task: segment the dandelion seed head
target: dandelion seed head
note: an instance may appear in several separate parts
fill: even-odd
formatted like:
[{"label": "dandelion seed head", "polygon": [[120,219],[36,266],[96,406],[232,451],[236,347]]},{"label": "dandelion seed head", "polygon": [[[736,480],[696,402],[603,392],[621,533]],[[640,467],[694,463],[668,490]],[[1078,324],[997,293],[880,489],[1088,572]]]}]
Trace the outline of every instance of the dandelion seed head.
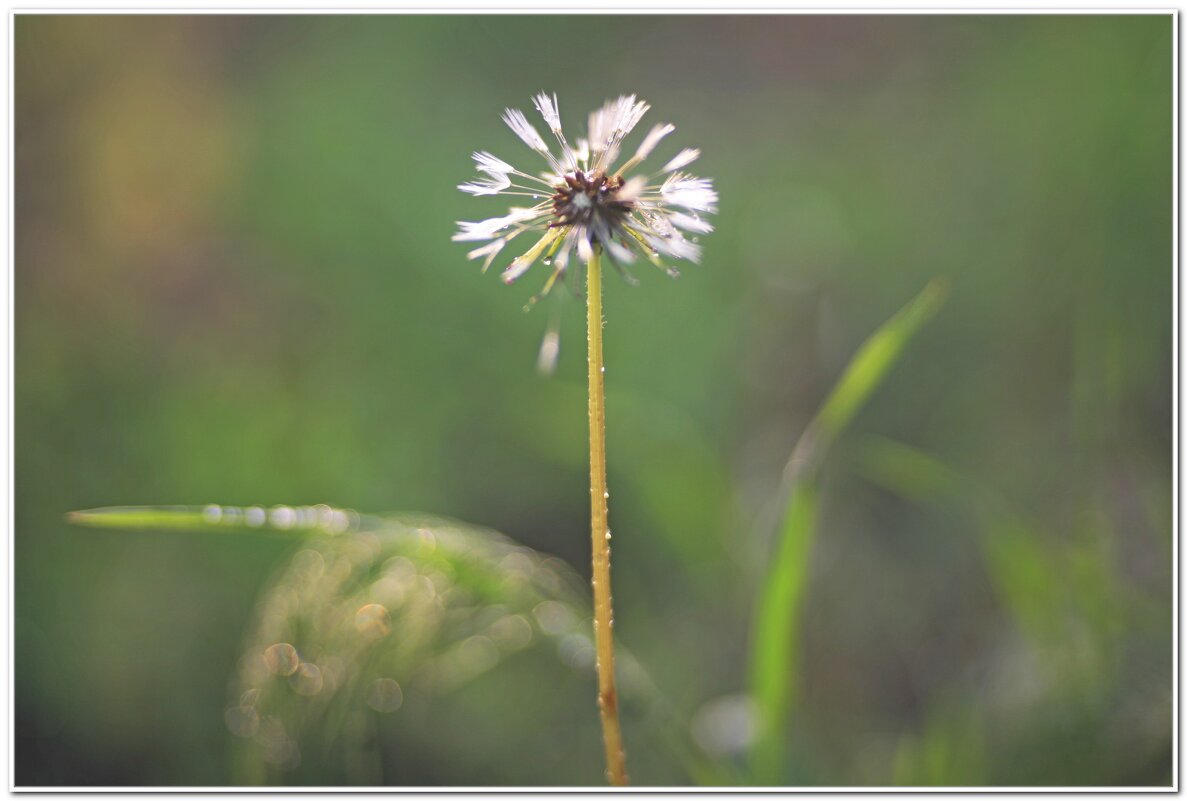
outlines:
[{"label": "dandelion seed head", "polygon": [[502,119],[525,144],[543,158],[547,168],[538,171],[522,170],[484,150],[472,153],[480,178],[459,185],[459,189],[475,196],[502,195],[536,202],[511,208],[506,215],[473,222],[459,222],[453,241],[486,243],[467,252],[468,259],[482,259],[485,272],[509,244],[521,237],[526,245],[502,270],[503,281],[513,283],[540,261],[553,270],[541,295],[548,293],[569,268],[574,252],[579,264],[587,264],[599,249],[621,265],[642,257],[669,274],[676,273],[662,258],[699,260],[701,247],[682,232],[709,233],[713,228],[696,213],[715,213],[718,197],[710,180],[680,172],[701,155],[696,148],[683,148],[655,173],[638,169],[676,128],[667,122],[652,126],[627,161],[617,163],[625,140],[651,108],[632,94],[609,100],[588,115],[587,131],[570,145],[563,132],[557,95],[540,92],[531,101],[556,143],[551,146],[521,110],[506,108]]}]

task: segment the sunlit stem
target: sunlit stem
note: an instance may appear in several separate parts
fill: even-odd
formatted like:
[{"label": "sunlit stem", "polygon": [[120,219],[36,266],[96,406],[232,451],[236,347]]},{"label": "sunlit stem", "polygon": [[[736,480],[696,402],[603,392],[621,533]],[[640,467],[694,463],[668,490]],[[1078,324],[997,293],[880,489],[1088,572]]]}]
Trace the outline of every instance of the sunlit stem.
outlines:
[{"label": "sunlit stem", "polygon": [[587,269],[588,386],[589,404],[591,525],[592,553],[592,580],[598,685],[598,699],[606,758],[608,780],[614,785],[625,785],[627,780],[619,720],[614,663],[613,638],[613,619],[610,577],[610,534],[608,526],[608,495],[606,475],[604,375],[602,331],[600,248],[595,247]]}]

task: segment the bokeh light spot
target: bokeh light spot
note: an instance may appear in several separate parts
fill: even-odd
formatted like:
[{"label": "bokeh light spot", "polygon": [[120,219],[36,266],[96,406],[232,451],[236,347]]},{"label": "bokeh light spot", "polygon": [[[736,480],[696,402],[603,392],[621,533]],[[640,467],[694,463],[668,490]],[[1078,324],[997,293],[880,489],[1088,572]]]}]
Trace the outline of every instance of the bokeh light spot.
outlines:
[{"label": "bokeh light spot", "polygon": [[233,734],[240,737],[252,737],[258,729],[259,723],[258,713],[250,706],[232,706],[225,710],[224,719],[228,730]]},{"label": "bokeh light spot", "polygon": [[519,650],[530,644],[533,634],[531,625],[522,615],[507,615],[498,619],[489,627],[488,631],[492,639],[502,647],[510,651]]},{"label": "bokeh light spot", "polygon": [[754,715],[752,701],[748,695],[738,694],[718,697],[704,704],[695,715],[691,723],[693,737],[707,753],[720,756],[741,753],[751,744],[754,732]]},{"label": "bokeh light spot", "polygon": [[497,664],[499,658],[498,649],[489,637],[481,635],[476,635],[468,638],[458,647],[457,656],[463,668],[467,672],[476,674],[487,670]]},{"label": "bokeh light spot", "polygon": [[289,529],[295,526],[297,519],[296,511],[290,507],[284,506],[276,506],[271,509],[269,514],[272,526],[281,529]]},{"label": "bokeh light spot", "polygon": [[558,652],[563,662],[576,672],[590,672],[594,669],[595,655],[593,644],[586,635],[574,633],[565,637],[558,645]]},{"label": "bokeh light spot", "polygon": [[370,603],[359,608],[355,616],[355,625],[357,630],[365,636],[375,638],[383,637],[391,633],[391,622],[390,613],[382,604]]},{"label": "bokeh light spot", "polygon": [[288,643],[281,642],[268,646],[264,651],[264,661],[269,671],[275,675],[290,676],[297,670],[300,663],[299,655],[295,647]]},{"label": "bokeh light spot", "polygon": [[322,671],[315,663],[302,662],[290,678],[290,684],[296,692],[303,695],[312,696],[320,692],[324,683]]},{"label": "bokeh light spot", "polygon": [[403,693],[399,684],[394,679],[383,677],[373,681],[367,690],[366,703],[373,709],[382,713],[390,713],[399,709],[403,702]]},{"label": "bokeh light spot", "polygon": [[533,610],[533,614],[541,630],[547,635],[556,636],[568,631],[573,625],[575,619],[571,610],[562,603],[551,600],[540,602]]}]

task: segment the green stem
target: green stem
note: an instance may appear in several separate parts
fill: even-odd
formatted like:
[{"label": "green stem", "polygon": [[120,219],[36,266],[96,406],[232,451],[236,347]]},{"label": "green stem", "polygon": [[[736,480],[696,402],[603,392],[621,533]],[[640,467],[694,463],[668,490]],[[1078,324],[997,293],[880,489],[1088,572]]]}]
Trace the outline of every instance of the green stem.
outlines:
[{"label": "green stem", "polygon": [[594,600],[594,621],[598,682],[598,703],[600,711],[608,779],[612,785],[625,785],[627,780],[618,713],[613,644],[613,618],[610,579],[610,532],[608,526],[608,494],[606,478],[604,372],[602,346],[602,329],[600,248],[595,248],[587,269],[588,389],[589,397],[590,473],[592,568],[592,585]]}]

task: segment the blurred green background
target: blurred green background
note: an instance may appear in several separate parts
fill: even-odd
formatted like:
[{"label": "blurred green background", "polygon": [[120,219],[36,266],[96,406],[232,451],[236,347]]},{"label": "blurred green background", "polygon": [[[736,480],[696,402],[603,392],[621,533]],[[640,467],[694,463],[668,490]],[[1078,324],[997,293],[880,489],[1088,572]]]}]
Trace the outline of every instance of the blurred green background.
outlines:
[{"label": "blurred green background", "polygon": [[[214,785],[236,782],[223,708],[257,595],[295,547],[284,537],[136,533],[68,527],[65,511],[113,504],[326,502],[372,512],[419,509],[488,525],[589,575],[582,305],[564,302],[558,375],[542,378],[533,369],[548,310],[522,311],[544,277],[536,271],[509,289],[449,241],[455,222],[498,215],[506,203],[458,193],[477,148],[533,170],[540,165],[498,118],[542,88],[556,92],[570,128],[607,97],[636,92],[678,128],[658,157],[695,145],[723,200],[702,262],[675,281],[649,269],[637,287],[607,280],[605,336],[617,630],[724,781],[745,781],[747,658],[754,605],[773,550],[780,477],[792,447],[860,343],[936,275],[948,279],[950,300],[914,341],[823,467],[820,517],[797,634],[796,693],[779,782],[790,784],[1170,784],[1172,714],[1172,16],[53,16],[19,15],[15,22],[16,323],[15,756],[17,784]],[[413,720],[384,718],[383,783],[597,785],[602,768],[592,681],[538,648],[515,656]],[[634,781],[670,785],[704,781],[628,712],[626,739]],[[330,785],[350,778],[309,756],[297,781]],[[975,507],[988,496],[998,511],[989,525]]]}]

